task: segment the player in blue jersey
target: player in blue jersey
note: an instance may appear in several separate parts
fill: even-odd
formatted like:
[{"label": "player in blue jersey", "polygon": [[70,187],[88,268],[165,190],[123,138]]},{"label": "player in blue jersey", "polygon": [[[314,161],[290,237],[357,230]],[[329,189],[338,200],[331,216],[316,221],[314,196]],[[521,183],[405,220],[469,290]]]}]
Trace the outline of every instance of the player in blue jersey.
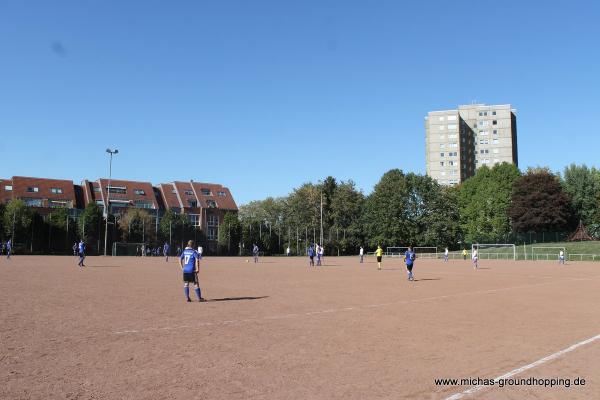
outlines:
[{"label": "player in blue jersey", "polygon": [[199,286],[198,277],[200,258],[199,254],[194,248],[194,242],[190,240],[180,256],[179,262],[183,273],[184,291],[187,301],[187,302],[191,302],[189,295],[189,283],[193,283],[196,294],[199,302],[207,301],[201,296],[201,290]]},{"label": "player in blue jersey", "polygon": [[6,243],[7,260],[8,259],[10,259],[12,248],[12,242],[10,238]]},{"label": "player in blue jersey", "polygon": [[86,246],[83,240],[84,239],[81,239],[78,245],[78,253],[79,259],[78,266],[82,267],[86,266],[82,263],[84,263]]},{"label": "player in blue jersey", "polygon": [[405,253],[404,256],[404,260],[406,264],[407,272],[409,281],[414,281],[414,277],[412,272],[414,265],[414,261],[416,257],[416,255],[411,246],[410,245],[408,249]]},{"label": "player in blue jersey", "polygon": [[169,244],[165,242],[163,246],[163,255],[165,258],[167,263],[169,260],[169,252],[170,248]]},{"label": "player in blue jersey", "polygon": [[307,253],[309,257],[309,266],[314,266],[314,258],[315,252],[313,248],[312,244],[311,244],[307,251]]}]

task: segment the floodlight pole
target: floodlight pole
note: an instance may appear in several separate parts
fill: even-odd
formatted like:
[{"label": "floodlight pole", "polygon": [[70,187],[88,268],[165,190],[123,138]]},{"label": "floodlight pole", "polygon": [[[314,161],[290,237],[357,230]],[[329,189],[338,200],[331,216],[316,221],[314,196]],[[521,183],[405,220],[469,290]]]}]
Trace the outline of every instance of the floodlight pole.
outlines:
[{"label": "floodlight pole", "polygon": [[110,212],[110,189],[112,173],[112,161],[113,155],[118,153],[118,149],[112,150],[107,147],[106,152],[110,155],[109,164],[109,177],[107,189],[106,213],[105,227],[104,256],[108,255],[107,254],[107,242],[108,224],[108,220]]},{"label": "floodlight pole", "polygon": [[321,188],[320,208],[320,246],[323,246],[323,189]]}]

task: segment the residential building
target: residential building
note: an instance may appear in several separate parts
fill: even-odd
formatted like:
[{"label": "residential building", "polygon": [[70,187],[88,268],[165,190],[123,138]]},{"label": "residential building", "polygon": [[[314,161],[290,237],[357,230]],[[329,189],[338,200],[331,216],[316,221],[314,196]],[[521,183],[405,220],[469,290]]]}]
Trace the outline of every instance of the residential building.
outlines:
[{"label": "residential building", "polygon": [[426,155],[426,171],[428,175],[443,185],[454,185],[462,182],[475,174],[476,170],[484,165],[491,166],[505,162],[518,165],[516,110],[509,105],[496,105],[473,104],[459,106],[457,110],[435,111],[429,112],[425,119]]}]

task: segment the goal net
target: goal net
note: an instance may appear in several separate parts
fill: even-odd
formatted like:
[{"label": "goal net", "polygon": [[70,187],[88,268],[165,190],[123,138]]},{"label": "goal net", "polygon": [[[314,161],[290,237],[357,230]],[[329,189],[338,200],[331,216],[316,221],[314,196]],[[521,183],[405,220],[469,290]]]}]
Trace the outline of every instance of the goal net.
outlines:
[{"label": "goal net", "polygon": [[565,247],[561,247],[557,246],[556,247],[548,246],[533,246],[531,249],[532,260],[558,260],[561,250],[566,258],[566,251]]},{"label": "goal net", "polygon": [[472,244],[471,255],[472,255],[474,250],[477,250],[479,259],[493,259],[516,260],[516,248],[515,244]]},{"label": "goal net", "polygon": [[[143,243],[130,243],[114,242],[112,248],[112,256],[142,256],[142,249],[144,245]],[[161,253],[162,256],[162,250]]]}]

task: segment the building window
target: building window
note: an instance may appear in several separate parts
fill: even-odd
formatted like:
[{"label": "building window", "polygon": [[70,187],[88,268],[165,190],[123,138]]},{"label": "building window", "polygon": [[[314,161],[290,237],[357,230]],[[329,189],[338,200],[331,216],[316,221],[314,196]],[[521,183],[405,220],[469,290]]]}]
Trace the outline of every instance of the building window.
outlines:
[{"label": "building window", "polygon": [[212,194],[210,189],[206,188],[201,188],[201,191],[202,195],[209,196],[213,195]]},{"label": "building window", "polygon": [[496,135],[498,134],[498,131],[497,130],[493,130],[493,134]]},{"label": "building window", "polygon": [[455,139],[459,136],[456,134],[449,134],[448,137],[448,139]]},{"label": "building window", "polygon": [[116,194],[126,194],[127,192],[126,187],[108,186],[109,193]]},{"label": "building window", "polygon": [[218,234],[219,221],[217,215],[208,215],[207,218],[207,239],[210,240],[217,240]]},{"label": "building window", "polygon": [[188,214],[188,219],[191,225],[195,227],[199,227],[201,223],[201,219],[199,214]]},{"label": "building window", "polygon": [[487,149],[482,149],[481,151],[480,149],[480,154],[488,154],[489,152],[489,150]]},{"label": "building window", "polygon": [[440,143],[440,148],[443,148],[441,149],[445,148],[445,144],[443,142],[441,145]]},{"label": "building window", "polygon": [[447,119],[449,121],[454,121],[458,118],[457,117],[456,115],[451,115],[453,116],[448,116]]},{"label": "building window", "polygon": [[193,208],[197,207],[197,201],[195,200],[188,200],[188,206]]},{"label": "building window", "polygon": [[174,189],[173,188],[171,192],[173,193],[171,194],[175,194],[178,192]]},{"label": "building window", "polygon": [[439,121],[444,121],[444,117],[442,116],[440,116],[439,119]]},{"label": "building window", "polygon": [[497,125],[497,120],[493,120],[492,123],[493,125]]},{"label": "building window", "polygon": [[99,186],[95,186],[94,185],[93,190],[95,193],[99,193],[100,192],[100,188]]},{"label": "building window", "polygon": [[63,192],[62,188],[51,188],[51,193],[54,194],[62,194]]},{"label": "building window", "polygon": [[442,152],[441,154],[440,152],[440,157],[444,157],[445,155],[446,154]]},{"label": "building window", "polygon": [[50,202],[49,200],[49,207],[54,208],[63,208],[68,207],[68,202],[66,201],[55,200],[51,200]]},{"label": "building window", "polygon": [[495,148],[495,150],[494,148],[492,152],[495,154],[498,154],[499,153],[499,149]]},{"label": "building window", "polygon": [[4,189],[6,190],[4,191],[11,191],[13,190],[13,186],[11,185],[5,185]]},{"label": "building window", "polygon": [[496,115],[496,111],[492,111],[492,115],[495,116]]},{"label": "building window", "polygon": [[442,160],[440,163],[440,166],[444,167],[442,166],[444,166],[444,162]]},{"label": "building window", "polygon": [[39,192],[39,188],[37,187],[27,187],[27,192],[34,193],[35,193]]},{"label": "building window", "polygon": [[457,156],[457,152],[451,152],[450,151],[449,156],[454,157],[452,156],[456,157]]},{"label": "building window", "polygon": [[153,203],[148,201],[142,200],[136,200],[134,201],[134,205],[136,208],[140,208],[149,209],[153,208]]},{"label": "building window", "polygon": [[24,199],[23,200],[25,204],[26,205],[32,207],[42,207],[42,199],[36,199],[26,198]]},{"label": "building window", "polygon": [[206,203],[208,208],[217,208],[217,203],[213,200],[207,200]]},{"label": "building window", "polygon": [[455,162],[454,161],[450,161],[447,163],[451,166],[454,166]]},{"label": "building window", "polygon": [[492,142],[494,144],[498,144],[499,143],[499,139],[495,138],[494,138]]},{"label": "building window", "polygon": [[186,193],[184,194],[190,196],[194,195],[193,191],[191,190],[187,190],[183,193]]},{"label": "building window", "polygon": [[457,125],[453,124],[449,124],[447,127],[448,130],[452,130],[457,129]]},{"label": "building window", "polygon": [[145,195],[145,191],[141,189],[134,189],[134,194],[139,195]]},{"label": "building window", "polygon": [[218,191],[218,196],[221,197],[226,197],[226,192],[224,191]]}]

